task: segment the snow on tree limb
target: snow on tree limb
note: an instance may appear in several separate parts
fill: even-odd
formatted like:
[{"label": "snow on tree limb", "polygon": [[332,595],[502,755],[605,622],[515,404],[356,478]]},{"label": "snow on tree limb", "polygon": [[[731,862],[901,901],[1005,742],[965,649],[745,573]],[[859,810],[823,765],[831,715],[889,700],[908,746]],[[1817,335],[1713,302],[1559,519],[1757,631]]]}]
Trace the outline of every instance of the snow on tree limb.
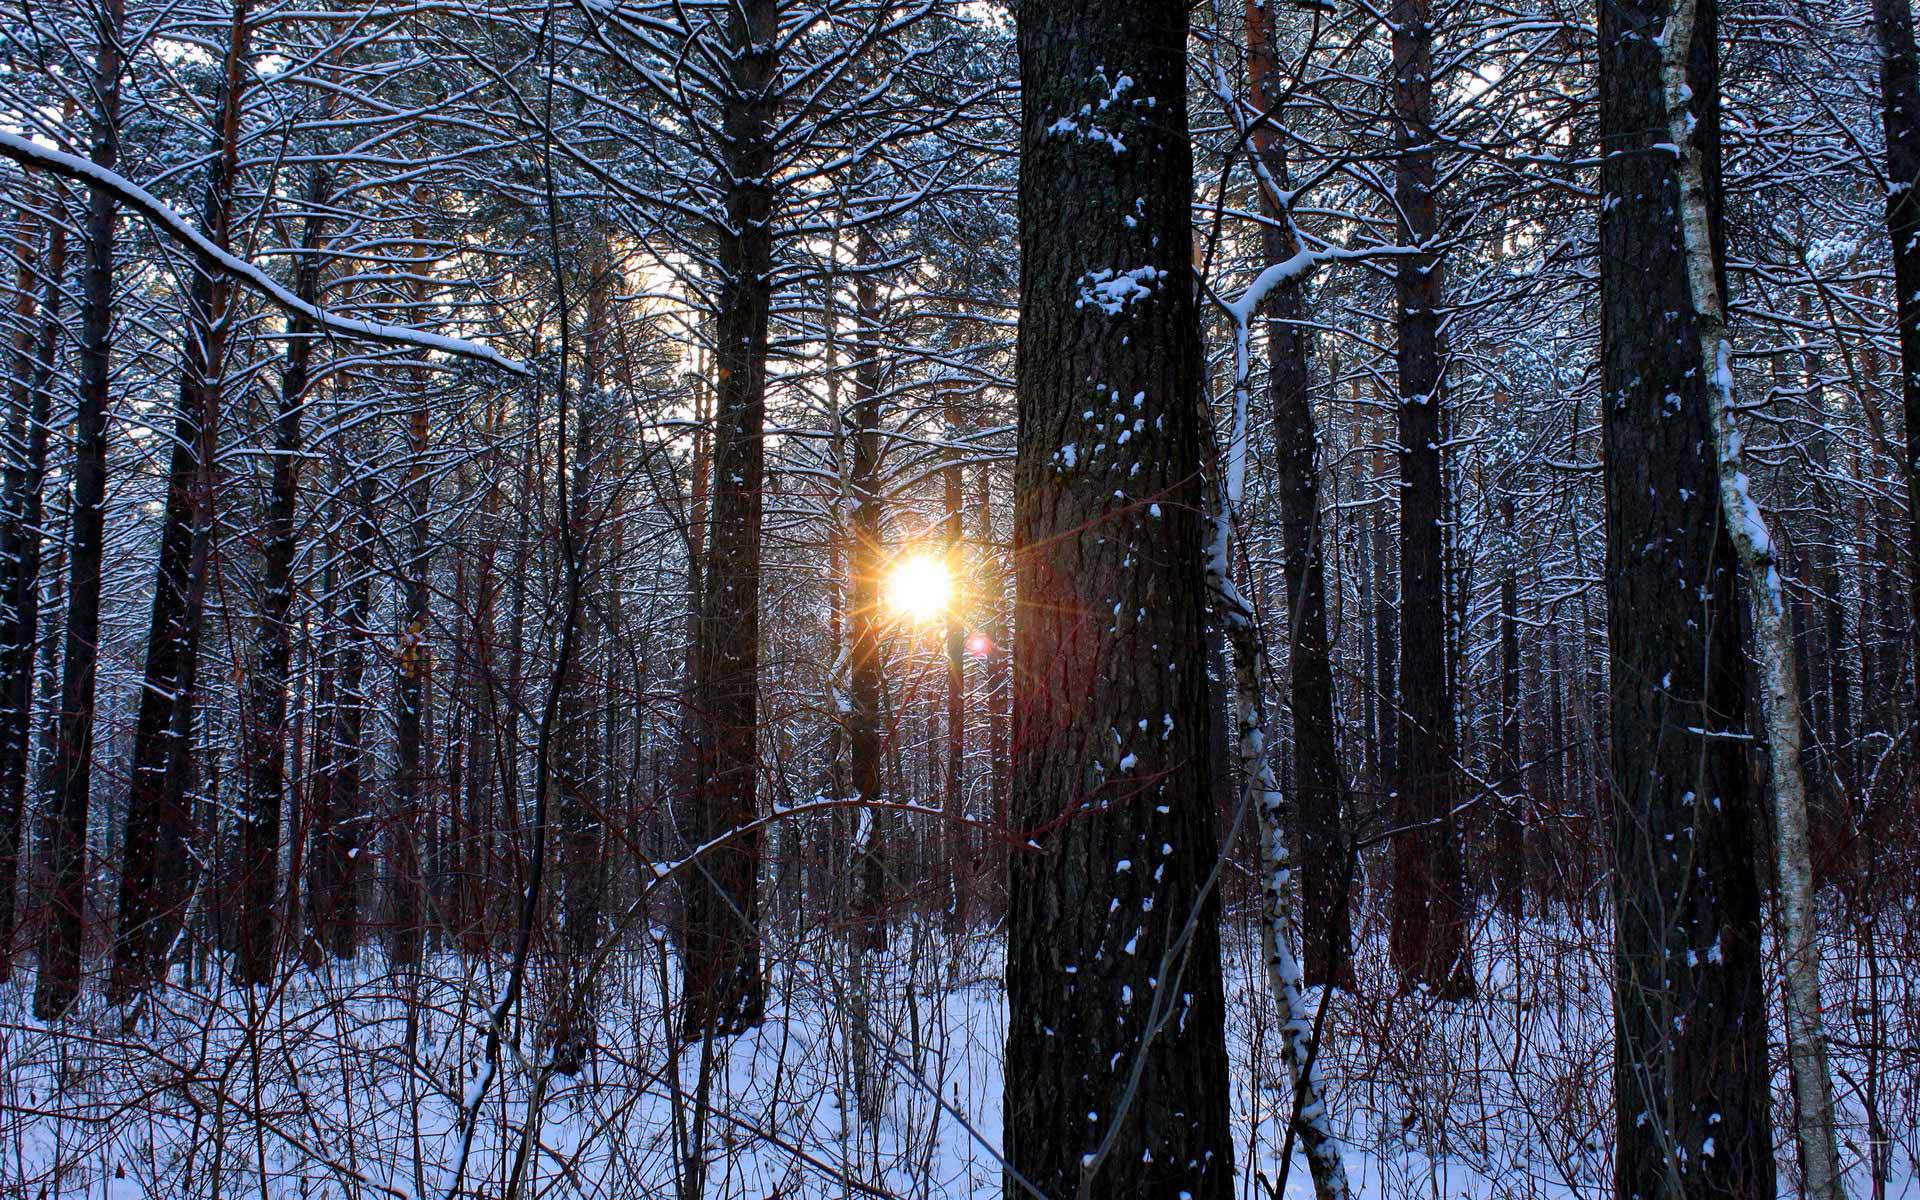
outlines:
[{"label": "snow on tree limb", "polygon": [[26,167],[37,168],[87,186],[109,192],[119,201],[142,214],[208,268],[223,271],[251,288],[285,312],[306,317],[321,328],[344,336],[432,351],[483,363],[523,377],[532,373],[527,365],[481,343],[401,326],[342,316],[303,301],[258,266],[215,245],[169,205],[124,176],[85,159],[48,147],[11,133],[0,131],[0,154]]}]

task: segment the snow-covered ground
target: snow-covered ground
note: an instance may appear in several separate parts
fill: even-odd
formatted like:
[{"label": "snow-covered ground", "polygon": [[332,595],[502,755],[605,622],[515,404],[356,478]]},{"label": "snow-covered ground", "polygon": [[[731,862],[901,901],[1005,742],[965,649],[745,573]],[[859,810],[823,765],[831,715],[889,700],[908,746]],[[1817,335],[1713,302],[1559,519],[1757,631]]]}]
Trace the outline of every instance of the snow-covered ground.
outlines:
[{"label": "snow-covered ground", "polygon": [[[294,974],[274,993],[170,988],[158,1009],[137,1015],[86,1007],[56,1036],[28,1016],[29,979],[0,988],[0,1197],[445,1197],[462,1101],[481,1067],[481,1014],[498,985],[497,967],[447,954],[418,979],[388,973],[369,957],[350,969]],[[1517,929],[1489,917],[1479,935],[1481,998],[1453,1005],[1391,994],[1377,930],[1363,935],[1359,993],[1335,996],[1322,1057],[1357,1191],[1367,1198],[1514,1197],[1596,1200],[1609,1194],[1610,1010],[1605,930],[1564,921],[1532,920]],[[848,978],[842,940],[823,933],[775,940],[767,1022],[715,1049],[706,1194],[718,1197],[997,1196],[1004,1006],[996,937],[946,938],[935,923],[908,923],[881,962],[873,1020],[887,1035],[885,1112],[877,1123],[858,1120],[850,1055]],[[662,951],[657,940],[617,956],[601,997],[598,1054],[578,1078],[555,1078],[529,1124],[531,1072],[512,1058],[486,1101],[460,1196],[502,1196],[517,1171],[523,1196],[648,1197],[676,1194],[701,1063],[697,1045],[675,1056],[661,1007]],[[1883,918],[1871,962],[1855,937],[1830,939],[1828,995],[1852,1195],[1875,1198],[1866,1155],[1877,1140],[1889,1200],[1920,1198],[1920,981],[1910,977],[1916,922],[1907,914],[1896,932]],[[1274,1176],[1286,1101],[1250,932],[1239,922],[1228,935],[1229,1013],[1241,1195],[1254,1198]],[[1306,1169],[1297,1163],[1286,1184],[1289,1197],[1311,1197]],[[1782,1138],[1782,1195],[1795,1194],[1790,1150]],[[1871,1095],[1880,1120],[1871,1132],[1864,1116]],[[1775,1094],[1785,1115],[1784,1061]],[[419,1013],[410,1055],[408,1010]]]}]

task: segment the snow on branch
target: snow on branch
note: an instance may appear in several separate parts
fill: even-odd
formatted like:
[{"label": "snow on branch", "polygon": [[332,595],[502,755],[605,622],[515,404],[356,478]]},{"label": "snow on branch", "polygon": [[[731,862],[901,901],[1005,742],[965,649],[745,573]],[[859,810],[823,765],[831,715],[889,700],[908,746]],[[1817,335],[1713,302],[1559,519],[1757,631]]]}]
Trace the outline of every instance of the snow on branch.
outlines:
[{"label": "snow on branch", "polygon": [[191,253],[207,268],[220,270],[252,288],[285,312],[306,317],[318,326],[339,335],[431,351],[484,363],[522,377],[531,374],[530,367],[481,343],[401,326],[342,316],[300,299],[258,266],[219,247],[170,206],[123,175],[81,158],[0,130],[0,153],[25,167],[37,168],[95,189],[105,191],[141,214]]}]

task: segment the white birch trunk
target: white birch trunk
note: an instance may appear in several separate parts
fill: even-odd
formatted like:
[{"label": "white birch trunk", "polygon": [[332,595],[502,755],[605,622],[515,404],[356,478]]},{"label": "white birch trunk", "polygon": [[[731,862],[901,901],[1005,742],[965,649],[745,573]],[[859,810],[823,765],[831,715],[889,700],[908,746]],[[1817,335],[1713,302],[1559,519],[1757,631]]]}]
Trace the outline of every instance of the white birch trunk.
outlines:
[{"label": "white birch trunk", "polygon": [[1782,929],[1785,1006],[1791,1078],[1796,1101],[1796,1133],[1806,1194],[1812,1200],[1846,1200],[1837,1148],[1832,1087],[1820,996],[1817,922],[1808,843],[1807,789],[1802,760],[1802,716],[1791,628],[1777,554],[1745,468],[1743,441],[1734,419],[1735,391],[1724,310],[1712,254],[1708,205],[1702,166],[1690,147],[1693,124],[1685,69],[1694,34],[1695,0],[1678,0],[1662,37],[1662,63],[1672,141],[1680,175],[1682,235],[1704,369],[1710,371],[1709,420],[1717,461],[1724,521],[1739,558],[1750,607],[1770,774],[1774,858]]},{"label": "white birch trunk", "polygon": [[1265,703],[1258,676],[1260,653],[1252,609],[1231,582],[1229,573],[1231,532],[1244,484],[1248,418],[1248,326],[1257,298],[1250,305],[1245,299],[1227,310],[1234,321],[1235,382],[1233,427],[1228,441],[1226,470],[1213,544],[1207,560],[1208,585],[1227,631],[1233,663],[1237,755],[1257,813],[1262,875],[1261,935],[1267,977],[1279,1015],[1282,1059],[1293,1087],[1295,1112],[1292,1125],[1307,1156],[1317,1200],[1348,1200],[1350,1194],[1341,1145],[1332,1127],[1323,1081],[1313,1052],[1314,1012],[1305,999],[1302,971],[1294,941],[1296,927],[1286,826],[1286,801],[1266,754]]}]

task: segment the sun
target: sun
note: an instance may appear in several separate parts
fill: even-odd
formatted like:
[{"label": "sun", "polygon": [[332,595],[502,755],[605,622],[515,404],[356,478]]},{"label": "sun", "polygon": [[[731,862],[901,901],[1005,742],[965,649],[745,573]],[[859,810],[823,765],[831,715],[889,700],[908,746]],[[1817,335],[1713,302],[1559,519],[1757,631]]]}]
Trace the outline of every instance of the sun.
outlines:
[{"label": "sun", "polygon": [[918,622],[930,622],[947,612],[953,596],[953,582],[949,568],[942,559],[931,554],[916,551],[895,561],[887,573],[885,595],[888,606],[900,616]]}]

